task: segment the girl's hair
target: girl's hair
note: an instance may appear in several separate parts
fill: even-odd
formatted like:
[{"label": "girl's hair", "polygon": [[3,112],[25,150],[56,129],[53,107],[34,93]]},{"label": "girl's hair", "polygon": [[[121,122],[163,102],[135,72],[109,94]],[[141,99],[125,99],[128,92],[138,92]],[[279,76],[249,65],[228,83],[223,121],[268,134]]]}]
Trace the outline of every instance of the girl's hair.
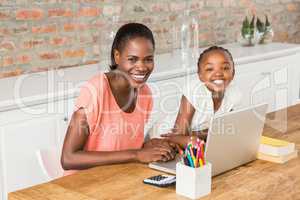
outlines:
[{"label": "girl's hair", "polygon": [[233,69],[235,72],[234,67],[234,63],[232,55],[229,51],[228,49],[218,46],[212,46],[208,48],[203,51],[200,55],[198,61],[197,66],[200,67],[200,64],[203,59],[205,55],[206,54],[212,51],[217,50],[222,51],[228,54],[229,57],[233,65]]},{"label": "girl's hair", "polygon": [[154,49],[155,49],[155,43],[153,35],[151,30],[146,26],[142,24],[138,23],[128,23],[119,28],[119,29],[116,34],[112,45],[111,52],[111,61],[110,70],[115,70],[117,67],[114,56],[114,51],[117,50],[120,52],[122,51],[126,44],[129,40],[134,39],[140,37],[150,40],[152,44]]}]

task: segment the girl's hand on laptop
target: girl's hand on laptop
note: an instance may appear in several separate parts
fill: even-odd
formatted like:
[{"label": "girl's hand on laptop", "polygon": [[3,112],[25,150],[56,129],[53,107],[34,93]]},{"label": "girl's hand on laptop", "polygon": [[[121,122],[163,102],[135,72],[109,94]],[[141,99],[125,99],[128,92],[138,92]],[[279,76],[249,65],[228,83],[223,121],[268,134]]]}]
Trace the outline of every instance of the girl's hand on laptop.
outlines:
[{"label": "girl's hand on laptop", "polygon": [[190,136],[185,135],[177,134],[173,132],[169,133],[163,134],[160,136],[162,137],[173,143],[180,145],[182,147],[184,147],[190,140]]},{"label": "girl's hand on laptop", "polygon": [[[171,132],[164,134],[161,135],[161,137],[162,137],[173,143],[177,144],[175,145],[180,145],[181,148],[185,146],[187,143],[191,141],[191,136],[189,135],[184,135],[177,132],[176,131],[175,129],[172,129]],[[206,130],[196,131],[192,131],[192,136],[198,138],[203,141],[206,142],[208,131],[208,129],[204,129]]]}]

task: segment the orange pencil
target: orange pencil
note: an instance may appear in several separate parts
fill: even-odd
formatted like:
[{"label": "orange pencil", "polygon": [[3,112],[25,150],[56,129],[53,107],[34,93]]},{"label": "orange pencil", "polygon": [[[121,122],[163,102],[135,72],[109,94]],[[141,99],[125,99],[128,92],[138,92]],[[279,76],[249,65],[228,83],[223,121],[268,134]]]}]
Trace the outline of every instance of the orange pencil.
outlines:
[{"label": "orange pencil", "polygon": [[201,141],[201,156],[203,164],[204,166],[205,164],[205,160],[204,156],[205,150],[205,145],[204,141]]}]

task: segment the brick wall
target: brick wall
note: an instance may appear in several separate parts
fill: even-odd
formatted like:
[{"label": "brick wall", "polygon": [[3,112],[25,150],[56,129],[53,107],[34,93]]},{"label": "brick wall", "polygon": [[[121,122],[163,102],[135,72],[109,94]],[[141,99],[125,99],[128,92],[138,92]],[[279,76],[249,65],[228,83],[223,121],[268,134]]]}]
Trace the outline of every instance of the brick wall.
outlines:
[{"label": "brick wall", "polygon": [[[265,14],[269,15],[275,34],[274,41],[300,43],[300,0],[187,0],[188,4],[181,0],[79,0],[75,1],[67,0],[0,0],[0,78],[56,68],[69,67],[90,63],[95,63],[106,56],[109,45],[109,30],[115,30],[121,24],[133,21],[145,23],[153,30],[157,44],[157,52],[166,52],[179,47],[179,40],[174,39],[174,33],[179,30],[184,10],[187,6],[191,10],[190,15],[199,22],[199,46],[204,46],[212,44],[221,44],[235,41],[240,31],[240,26],[245,15],[251,16],[252,12],[262,18]],[[117,22],[113,23],[113,16],[120,16]]]}]

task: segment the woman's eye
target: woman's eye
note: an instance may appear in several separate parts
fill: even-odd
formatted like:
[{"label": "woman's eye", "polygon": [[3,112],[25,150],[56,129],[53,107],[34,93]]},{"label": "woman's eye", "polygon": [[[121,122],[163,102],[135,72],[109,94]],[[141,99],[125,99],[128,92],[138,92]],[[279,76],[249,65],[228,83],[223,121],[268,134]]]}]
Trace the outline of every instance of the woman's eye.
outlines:
[{"label": "woman's eye", "polygon": [[153,58],[148,58],[144,61],[147,63],[152,63],[153,62]]},{"label": "woman's eye", "polygon": [[211,68],[206,68],[205,71],[210,72],[214,70]]}]

